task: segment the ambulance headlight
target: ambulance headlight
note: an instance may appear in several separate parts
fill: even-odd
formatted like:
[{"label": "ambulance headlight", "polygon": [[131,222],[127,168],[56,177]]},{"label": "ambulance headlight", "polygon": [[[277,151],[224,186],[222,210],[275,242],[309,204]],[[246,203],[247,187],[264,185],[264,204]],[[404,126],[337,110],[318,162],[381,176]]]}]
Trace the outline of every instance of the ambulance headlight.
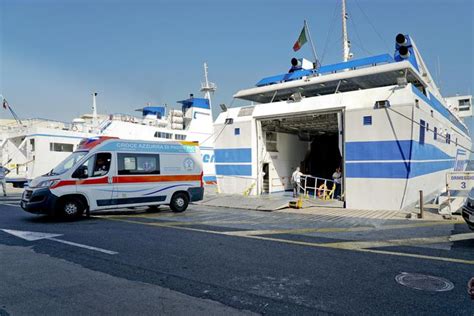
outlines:
[{"label": "ambulance headlight", "polygon": [[39,183],[38,184],[36,187],[41,188],[48,188],[57,184],[61,180],[55,179],[51,180],[46,180]]}]

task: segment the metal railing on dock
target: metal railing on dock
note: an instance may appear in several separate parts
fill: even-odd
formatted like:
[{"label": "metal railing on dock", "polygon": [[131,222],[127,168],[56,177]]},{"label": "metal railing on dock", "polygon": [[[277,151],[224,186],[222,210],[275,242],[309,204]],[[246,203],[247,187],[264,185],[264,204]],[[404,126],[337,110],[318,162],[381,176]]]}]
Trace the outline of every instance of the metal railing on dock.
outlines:
[{"label": "metal railing on dock", "polygon": [[326,200],[330,200],[334,199],[334,196],[336,188],[336,182],[333,180],[306,175],[302,175],[301,180],[298,186],[298,193],[303,195],[304,197],[309,198]]}]

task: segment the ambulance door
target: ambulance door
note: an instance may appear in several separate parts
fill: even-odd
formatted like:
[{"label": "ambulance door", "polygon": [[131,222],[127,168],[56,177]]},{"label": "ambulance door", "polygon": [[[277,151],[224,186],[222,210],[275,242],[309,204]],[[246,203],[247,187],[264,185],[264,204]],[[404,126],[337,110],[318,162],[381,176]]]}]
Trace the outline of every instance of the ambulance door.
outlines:
[{"label": "ambulance door", "polygon": [[110,152],[104,152],[100,153],[97,153],[91,156],[77,169],[73,176],[77,177],[76,186],[77,193],[86,196],[89,204],[90,210],[105,208],[108,208],[114,204],[112,199],[113,189],[113,166],[112,162],[113,156]]}]

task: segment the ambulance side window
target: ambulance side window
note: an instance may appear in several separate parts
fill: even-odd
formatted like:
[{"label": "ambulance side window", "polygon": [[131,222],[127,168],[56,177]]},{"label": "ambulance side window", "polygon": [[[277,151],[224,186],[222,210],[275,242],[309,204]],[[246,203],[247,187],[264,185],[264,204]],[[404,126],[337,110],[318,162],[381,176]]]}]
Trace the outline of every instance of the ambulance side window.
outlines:
[{"label": "ambulance side window", "polygon": [[[107,174],[110,168],[111,162],[111,153],[99,153],[92,156],[87,159],[82,165],[78,167],[73,175],[74,178],[84,178],[81,176],[87,169],[87,177],[97,177],[102,176]],[[82,171],[79,170],[82,169]]]},{"label": "ambulance side window", "polygon": [[[75,171],[72,176],[74,178],[86,178],[91,176],[92,174],[93,167],[95,158],[95,155],[90,157],[78,167]],[[84,174],[87,170],[87,176],[84,175]]]},{"label": "ambulance side window", "polygon": [[156,174],[160,174],[160,158],[158,154],[148,154],[118,153],[118,175],[137,175]]},{"label": "ambulance side window", "polygon": [[98,153],[97,155],[96,153],[96,158],[94,166],[94,170],[92,176],[95,177],[102,176],[107,174],[110,168],[111,162],[111,154],[109,153]]}]

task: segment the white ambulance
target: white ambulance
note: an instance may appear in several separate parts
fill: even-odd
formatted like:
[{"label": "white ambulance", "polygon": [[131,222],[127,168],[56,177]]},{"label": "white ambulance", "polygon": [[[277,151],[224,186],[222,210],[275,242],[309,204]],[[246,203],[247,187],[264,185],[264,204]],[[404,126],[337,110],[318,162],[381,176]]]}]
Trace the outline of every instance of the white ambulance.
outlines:
[{"label": "white ambulance", "polygon": [[85,212],[126,207],[169,205],[173,212],[185,212],[189,202],[202,200],[204,193],[202,163],[198,142],[158,142],[125,140],[109,137],[86,138],[80,143],[77,150],[47,174],[34,179],[23,193],[21,206],[26,212],[77,217]]}]

